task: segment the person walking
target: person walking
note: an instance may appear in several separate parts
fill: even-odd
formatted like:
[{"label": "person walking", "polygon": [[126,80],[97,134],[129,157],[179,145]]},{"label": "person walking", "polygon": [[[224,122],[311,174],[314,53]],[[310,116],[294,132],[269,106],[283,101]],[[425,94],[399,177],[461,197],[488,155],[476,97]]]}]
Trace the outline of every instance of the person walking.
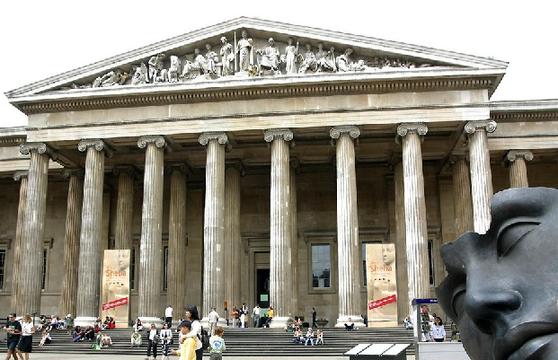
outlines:
[{"label": "person walking", "polygon": [[169,304],[165,310],[165,321],[168,325],[169,330],[171,327],[172,329],[173,308],[173,307]]},{"label": "person walking", "polygon": [[255,328],[259,327],[260,319],[260,312],[261,310],[259,304],[257,304],[254,308],[252,312],[253,314],[253,318],[254,326]]},{"label": "person walking", "polygon": [[240,316],[241,328],[246,328],[246,320],[248,316],[248,307],[245,302],[244,304],[243,302],[240,312]]},{"label": "person walking", "polygon": [[217,308],[213,307],[208,315],[208,321],[210,329],[210,335],[213,335],[214,330],[217,325],[219,317],[219,315],[216,311],[216,309]]},{"label": "person walking", "polygon": [[153,352],[153,359],[156,359],[157,355],[157,349],[159,340],[159,336],[158,331],[156,328],[155,324],[151,324],[149,332],[147,334],[148,338],[147,357],[148,358],[150,357]]},{"label": "person walking", "polygon": [[163,329],[160,331],[161,347],[163,355],[163,359],[168,359],[169,352],[171,341],[172,343],[172,332],[167,323],[163,323]]},{"label": "person walking", "polygon": [[[18,360],[17,353],[17,346],[21,336],[22,328],[20,322],[16,321],[16,314],[11,312],[8,316],[8,321],[4,329],[7,331],[7,355],[5,360],[9,360],[12,356],[14,360]],[[19,356],[23,359],[22,355]]]},{"label": "person walking", "polygon": [[222,352],[226,350],[225,342],[223,338],[224,328],[217,326],[214,331],[214,335],[209,339],[210,347],[210,360],[222,360]]},{"label": "person walking", "polygon": [[312,323],[311,327],[316,328],[317,326],[316,322],[317,314],[315,307],[313,307],[312,310]]},{"label": "person walking", "polygon": [[191,322],[191,329],[184,337],[188,338],[192,338],[195,340],[196,348],[195,352],[196,354],[196,360],[203,360],[203,346],[201,341],[202,331],[198,310],[195,305],[189,305],[186,309],[185,315],[187,320]]},{"label": "person walking", "polygon": [[36,330],[33,324],[33,320],[29,314],[26,314],[23,318],[21,322],[21,337],[18,344],[17,348],[19,352],[23,354],[23,359],[27,360],[29,359],[29,355],[32,351],[32,336]]}]

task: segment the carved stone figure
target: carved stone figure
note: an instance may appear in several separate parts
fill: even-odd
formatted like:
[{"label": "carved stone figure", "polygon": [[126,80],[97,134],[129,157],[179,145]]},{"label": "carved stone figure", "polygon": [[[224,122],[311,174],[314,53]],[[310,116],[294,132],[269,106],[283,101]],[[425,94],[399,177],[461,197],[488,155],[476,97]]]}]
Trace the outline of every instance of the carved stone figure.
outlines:
[{"label": "carved stone figure", "polygon": [[262,50],[258,50],[257,52],[261,57],[259,63],[260,71],[260,75],[267,71],[271,71],[274,74],[278,73],[279,67],[280,54],[278,49],[275,44],[274,38],[269,38],[268,42],[268,46]]},{"label": "carved stone figure", "polygon": [[139,64],[141,65],[135,67],[134,72],[131,83],[133,85],[137,85],[146,84],[148,81],[148,71],[147,66],[143,63]]},{"label": "carved stone figure", "polygon": [[531,360],[558,359],[558,276],[558,190],[549,188],[514,188],[497,193],[492,199],[491,210],[492,221],[486,234],[470,232],[464,234],[455,241],[443,246],[442,255],[448,274],[437,290],[440,303],[445,311],[457,324],[464,347],[472,360]]},{"label": "carved stone figure", "polygon": [[217,64],[219,60],[218,56],[216,52],[212,50],[212,46],[209,44],[205,45],[206,49],[206,53],[205,57],[206,59],[205,72],[208,76],[212,78],[216,78],[217,76]]},{"label": "carved stone figure", "polygon": [[178,57],[178,56],[173,55],[171,56],[170,57],[170,65],[168,71],[168,82],[170,83],[174,83],[178,82],[179,78],[179,73],[180,61]]},{"label": "carved stone figure", "polygon": [[128,78],[128,73],[123,72],[117,69],[117,70],[109,72],[101,76],[96,78],[93,82],[92,86],[93,88],[98,87],[108,87],[118,85],[123,85]]},{"label": "carved stone figure", "polygon": [[221,46],[220,53],[222,65],[221,75],[223,76],[234,75],[234,52],[232,44],[229,43],[226,37],[221,37],[222,48]]},{"label": "carved stone figure", "polygon": [[347,48],[344,53],[336,58],[336,62],[337,68],[339,72],[346,72],[351,71],[351,66],[350,66],[352,61],[351,59],[351,55],[354,51],[350,48]]},{"label": "carved stone figure", "polygon": [[310,70],[311,71],[317,71],[318,67],[318,62],[310,44],[306,44],[305,46],[305,50],[302,63],[299,69],[299,73],[304,73]]},{"label": "carved stone figure", "polygon": [[166,55],[161,53],[151,57],[148,62],[148,66],[149,72],[148,71],[149,81],[152,82],[156,82],[157,78],[162,70],[163,70],[163,61]]},{"label": "carved stone figure", "polygon": [[251,57],[251,52],[253,45],[252,39],[248,37],[246,30],[241,31],[241,38],[238,42],[237,47],[237,51],[239,54],[239,68],[241,72],[248,72],[252,64]]},{"label": "carved stone figure", "polygon": [[289,37],[288,41],[288,45],[285,49],[285,55],[286,73],[289,74],[296,74],[297,70],[296,69],[296,65],[297,57],[299,49],[299,45],[298,40],[295,47],[293,44],[293,39]]},{"label": "carved stone figure", "polygon": [[318,64],[319,68],[319,71],[328,72],[336,72],[337,70],[335,51],[335,47],[330,47],[330,48],[325,57],[320,60]]}]

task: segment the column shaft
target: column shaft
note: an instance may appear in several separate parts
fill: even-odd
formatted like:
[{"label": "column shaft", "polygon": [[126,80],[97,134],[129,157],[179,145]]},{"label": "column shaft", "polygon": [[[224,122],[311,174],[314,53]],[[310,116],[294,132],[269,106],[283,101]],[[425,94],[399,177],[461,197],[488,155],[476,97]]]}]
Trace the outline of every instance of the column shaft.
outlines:
[{"label": "column shaft", "polygon": [[459,236],[468,231],[473,231],[473,215],[472,210],[471,187],[468,168],[464,157],[460,157],[455,160],[452,166],[453,198],[455,214],[456,232],[456,236]]},{"label": "column shaft", "polygon": [[64,265],[63,279],[59,312],[62,317],[68,314],[76,315],[76,301],[77,295],[80,240],[81,216],[83,188],[83,182],[78,174],[71,174],[69,177],[69,183],[67,201],[67,209],[65,227],[64,250]]},{"label": "column shaft", "polygon": [[133,176],[129,171],[121,170],[118,174],[117,198],[116,213],[115,245],[115,249],[132,249],[133,235],[132,229],[133,225],[134,195],[134,181]]},{"label": "column shaft", "polygon": [[488,230],[491,221],[490,208],[490,200],[493,194],[493,189],[490,162],[490,156],[488,148],[487,135],[487,131],[490,132],[494,131],[496,127],[496,123],[491,121],[486,122],[470,122],[465,125],[465,130],[469,135],[469,147],[471,186],[473,210],[474,228],[475,231],[482,234]]},{"label": "column shaft", "polygon": [[336,150],[337,196],[337,228],[339,287],[338,292],[339,298],[339,316],[336,327],[342,327],[349,317],[358,326],[363,326],[363,318],[359,315],[362,311],[360,307],[360,289],[361,285],[359,261],[360,248],[358,218],[355,154],[353,139],[360,135],[359,129],[352,127],[342,128],[332,128],[330,134],[332,138],[337,139]]},{"label": "column shaft", "polygon": [[104,160],[105,154],[103,141],[82,141],[78,146],[79,151],[86,151],[85,173],[83,187],[83,204],[82,208],[79,252],[78,281],[79,291],[77,297],[76,311],[77,315],[76,325],[90,325],[94,323],[99,315],[100,281],[102,258],[102,240],[103,200],[104,166]]},{"label": "column shaft", "polygon": [[49,157],[46,153],[47,149],[46,144],[23,144],[19,150],[24,154],[30,154],[30,162],[28,174],[27,194],[24,219],[25,223],[21,237],[20,255],[25,254],[25,266],[20,266],[18,279],[19,283],[18,302],[16,308],[17,314],[34,313],[40,313],[41,290],[42,280],[42,270],[44,238],[44,228],[46,208]]},{"label": "column shaft", "polygon": [[395,203],[396,237],[396,268],[397,276],[398,306],[398,318],[403,319],[411,313],[409,298],[407,268],[405,222],[404,182],[403,169],[403,165],[401,161],[395,166],[394,173]]},{"label": "column shaft", "polygon": [[527,167],[526,162],[533,160],[533,154],[531,151],[523,150],[510,150],[506,155],[506,159],[509,164],[509,173],[510,187],[515,188],[525,187],[529,187],[527,172]]},{"label": "column shaft", "polygon": [[225,290],[224,285],[224,251],[225,203],[225,145],[228,137],[223,133],[217,134],[202,134],[199,139],[200,144],[207,146],[205,207],[204,214],[204,254],[203,287],[203,300],[202,313],[205,320],[212,307],[221,308],[224,303]]},{"label": "column shaft", "polygon": [[20,298],[19,291],[19,286],[20,282],[19,278],[21,258],[22,248],[22,235],[25,224],[25,212],[27,197],[27,187],[28,183],[27,172],[19,172],[14,175],[14,180],[20,180],[20,186],[18,208],[17,221],[13,257],[12,284],[12,296],[11,311],[15,311]]},{"label": "column shaft", "polygon": [[167,296],[168,302],[175,310],[177,315],[182,313],[185,306],[186,286],[186,273],[184,267],[186,260],[186,242],[187,238],[186,225],[186,202],[187,194],[186,177],[183,170],[178,168],[173,168],[171,173],[170,184],[170,200],[169,223],[169,246],[168,251],[169,255],[167,271]]},{"label": "column shaft", "polygon": [[159,136],[141,137],[138,142],[139,148],[146,148],[145,158],[143,203],[142,210],[142,223],[140,247],[140,261],[138,303],[138,315],[144,322],[153,323],[160,323],[161,310],[160,301],[162,286],[162,232],[164,176],[164,153],[165,139]]},{"label": "column shaft", "polygon": [[224,238],[225,296],[225,301],[227,301],[229,312],[232,306],[237,306],[242,303],[241,294],[241,261],[242,247],[240,227],[240,204],[241,200],[240,171],[236,166],[230,166],[226,168],[225,181],[226,185],[225,194],[225,229]]},{"label": "column shaft", "polygon": [[291,257],[292,279],[292,287],[290,288],[291,294],[291,313],[293,317],[299,315],[298,304],[298,278],[299,274],[298,267],[298,232],[297,209],[296,173],[293,168],[291,169],[290,178],[290,204],[291,212],[290,210],[291,220]]}]

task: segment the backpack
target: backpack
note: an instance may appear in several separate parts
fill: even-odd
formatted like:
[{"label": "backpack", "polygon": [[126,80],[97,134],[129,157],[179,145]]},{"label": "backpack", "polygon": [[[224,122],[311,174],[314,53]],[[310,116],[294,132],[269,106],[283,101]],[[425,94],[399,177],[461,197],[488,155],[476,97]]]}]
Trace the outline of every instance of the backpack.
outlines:
[{"label": "backpack", "polygon": [[203,350],[207,350],[209,348],[210,344],[209,340],[210,338],[208,332],[202,326],[201,331],[201,335],[200,339],[202,343],[202,348]]}]

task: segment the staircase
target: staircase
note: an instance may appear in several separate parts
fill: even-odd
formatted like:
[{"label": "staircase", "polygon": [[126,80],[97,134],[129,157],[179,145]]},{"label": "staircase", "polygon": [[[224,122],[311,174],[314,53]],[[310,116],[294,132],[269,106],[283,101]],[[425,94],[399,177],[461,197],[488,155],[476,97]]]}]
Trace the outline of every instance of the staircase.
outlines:
[{"label": "staircase", "polygon": [[[292,334],[278,329],[257,328],[237,329],[225,328],[225,339],[227,347],[226,355],[235,356],[260,356],[264,354],[268,356],[322,356],[341,355],[357,344],[382,342],[397,343],[413,343],[413,336],[411,331],[399,327],[379,329],[366,328],[348,332],[343,329],[325,329],[324,334],[325,345],[307,346],[292,343]],[[128,355],[142,355],[146,353],[147,344],[144,331],[144,339],[142,347],[130,348],[130,329],[114,329],[106,332],[111,336],[113,343],[112,347],[100,350],[92,350],[90,341],[74,343],[66,331],[53,331],[51,334],[53,342],[42,347],[37,347],[41,337],[37,334],[34,338],[33,352],[49,353],[94,353]],[[171,348],[177,348],[178,333],[174,333],[175,341]],[[414,345],[407,350],[408,355],[414,355]]]}]

